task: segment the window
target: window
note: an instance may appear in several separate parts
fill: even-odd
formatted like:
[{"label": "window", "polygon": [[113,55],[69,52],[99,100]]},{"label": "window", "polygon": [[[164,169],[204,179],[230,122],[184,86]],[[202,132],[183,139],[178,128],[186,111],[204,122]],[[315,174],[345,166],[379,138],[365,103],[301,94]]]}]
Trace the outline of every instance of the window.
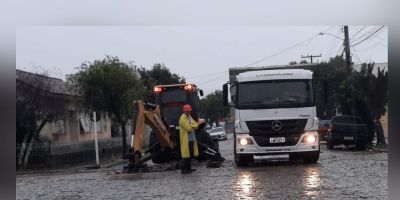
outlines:
[{"label": "window", "polygon": [[311,80],[274,80],[272,81],[252,82],[248,82],[240,83],[238,93],[239,91],[238,101],[239,107],[256,108],[270,108],[293,107],[298,107],[313,106],[314,102],[313,97],[312,85]]}]

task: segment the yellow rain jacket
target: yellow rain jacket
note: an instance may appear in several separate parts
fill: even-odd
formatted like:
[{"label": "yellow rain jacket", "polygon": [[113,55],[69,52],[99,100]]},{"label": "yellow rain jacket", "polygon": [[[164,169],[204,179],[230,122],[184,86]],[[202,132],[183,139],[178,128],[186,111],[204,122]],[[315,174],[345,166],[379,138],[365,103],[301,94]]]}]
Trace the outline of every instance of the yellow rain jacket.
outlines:
[{"label": "yellow rain jacket", "polygon": [[[189,139],[188,134],[198,128],[198,124],[190,115],[189,117],[184,114],[182,114],[179,120],[180,143],[180,145],[182,158],[190,158],[189,143]],[[193,152],[195,157],[199,155],[196,139],[194,139],[193,144],[193,148],[194,148]],[[189,125],[189,121],[190,119],[191,123]]]}]

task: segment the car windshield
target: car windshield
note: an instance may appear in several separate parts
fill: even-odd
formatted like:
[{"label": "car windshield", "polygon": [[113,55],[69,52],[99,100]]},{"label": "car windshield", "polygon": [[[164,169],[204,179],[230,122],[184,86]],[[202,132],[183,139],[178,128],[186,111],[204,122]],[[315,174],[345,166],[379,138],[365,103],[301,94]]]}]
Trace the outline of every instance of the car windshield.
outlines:
[{"label": "car windshield", "polygon": [[244,108],[248,107],[249,108],[276,107],[274,108],[285,107],[296,107],[313,106],[314,102],[312,87],[312,81],[308,79],[304,80],[277,80],[258,82],[248,82],[240,83],[238,87],[238,106]]},{"label": "car windshield", "polygon": [[212,128],[214,129],[210,129],[209,132],[209,133],[213,133],[225,131],[224,130],[223,128]]}]

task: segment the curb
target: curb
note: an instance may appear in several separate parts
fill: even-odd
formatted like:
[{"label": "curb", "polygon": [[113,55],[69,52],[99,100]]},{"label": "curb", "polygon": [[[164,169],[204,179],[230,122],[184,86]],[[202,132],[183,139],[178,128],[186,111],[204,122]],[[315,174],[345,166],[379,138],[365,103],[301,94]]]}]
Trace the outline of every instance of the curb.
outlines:
[{"label": "curb", "polygon": [[108,168],[112,167],[116,165],[122,164],[128,161],[124,160],[120,159],[120,160],[115,161],[111,163],[105,164],[104,163],[103,168]]},{"label": "curb", "polygon": [[372,149],[373,151],[380,152],[388,153],[388,149]]},{"label": "curb", "polygon": [[370,151],[379,152],[389,153],[388,152],[388,148],[379,148],[372,146],[370,146],[366,148]]},{"label": "curb", "polygon": [[103,168],[110,168],[116,165],[122,164],[128,161],[124,160],[121,159],[113,162],[101,165],[101,167],[97,169],[85,169],[89,166],[77,166],[65,169],[45,169],[31,170],[23,171],[25,170],[17,171],[16,171],[15,175],[24,175],[43,174],[47,174],[66,173],[75,173],[91,171],[96,170],[100,170]]}]

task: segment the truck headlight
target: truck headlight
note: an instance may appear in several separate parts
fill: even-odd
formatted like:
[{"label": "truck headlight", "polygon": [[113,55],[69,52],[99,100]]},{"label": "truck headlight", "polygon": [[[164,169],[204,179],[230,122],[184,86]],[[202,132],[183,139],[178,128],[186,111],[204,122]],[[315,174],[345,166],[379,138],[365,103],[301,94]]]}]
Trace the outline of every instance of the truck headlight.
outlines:
[{"label": "truck headlight", "polygon": [[253,144],[253,141],[249,138],[238,138],[238,142],[239,144],[244,146],[245,145]]},{"label": "truck headlight", "polygon": [[305,142],[308,143],[314,143],[316,141],[316,137],[313,135],[309,135],[305,137]]},{"label": "truck headlight", "polygon": [[302,143],[303,142],[304,143],[311,144],[316,142],[317,140],[317,136],[315,135],[306,135],[303,139]]},{"label": "truck headlight", "polygon": [[239,140],[239,143],[242,145],[247,145],[248,144],[247,139],[243,138]]}]

